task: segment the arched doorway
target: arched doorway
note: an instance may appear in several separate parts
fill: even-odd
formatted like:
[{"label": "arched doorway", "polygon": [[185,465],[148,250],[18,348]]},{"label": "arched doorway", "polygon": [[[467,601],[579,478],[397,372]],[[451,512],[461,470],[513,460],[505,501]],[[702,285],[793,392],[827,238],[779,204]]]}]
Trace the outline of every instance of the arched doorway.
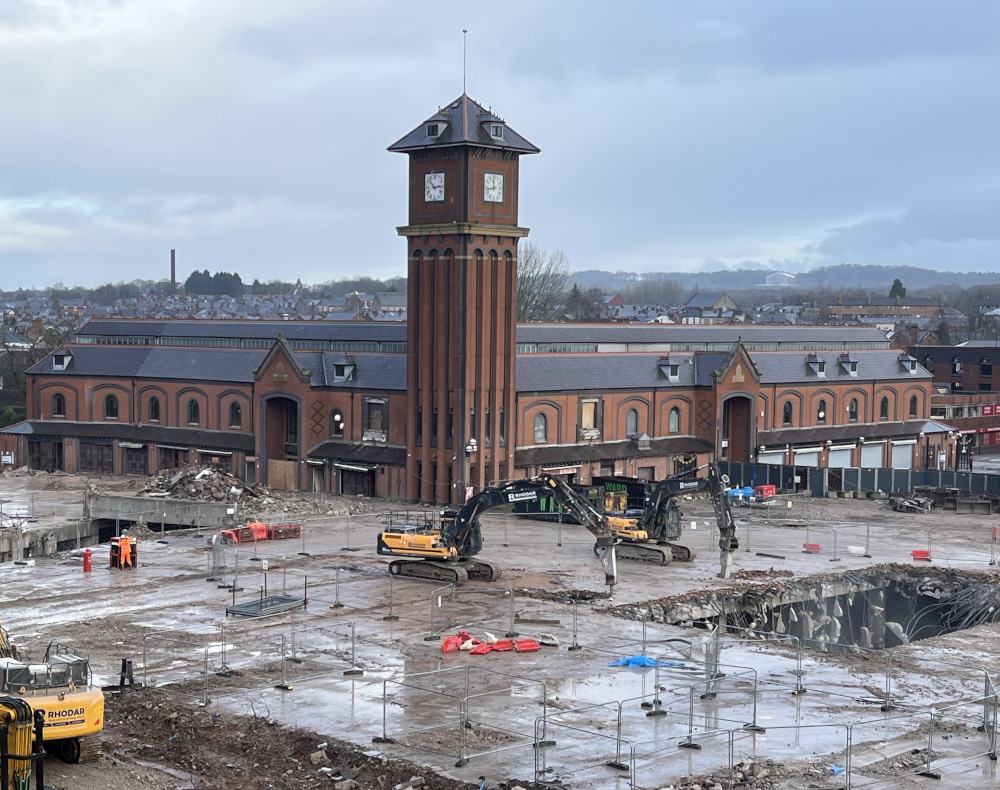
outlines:
[{"label": "arched doorway", "polygon": [[264,464],[263,477],[268,487],[285,490],[297,490],[301,488],[299,478],[300,444],[299,405],[297,399],[285,396],[274,395],[265,397],[260,411],[263,422],[261,456]]},{"label": "arched doorway", "polygon": [[723,407],[721,438],[718,455],[720,459],[736,462],[749,462],[751,458],[752,415],[751,400],[746,396],[733,396],[724,401]]}]

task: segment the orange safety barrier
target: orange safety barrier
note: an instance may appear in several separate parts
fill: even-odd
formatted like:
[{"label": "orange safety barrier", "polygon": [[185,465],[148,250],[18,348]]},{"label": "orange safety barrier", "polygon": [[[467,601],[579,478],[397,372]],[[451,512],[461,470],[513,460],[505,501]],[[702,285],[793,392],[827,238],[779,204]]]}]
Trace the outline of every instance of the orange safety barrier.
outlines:
[{"label": "orange safety barrier", "polygon": [[516,652],[538,652],[541,648],[540,644],[535,639],[528,638],[524,639],[516,640],[514,645]]},{"label": "orange safety barrier", "polygon": [[491,650],[501,652],[514,650],[514,643],[512,639],[503,639],[499,640],[491,646]]},{"label": "orange safety barrier", "polygon": [[815,554],[819,553],[821,549],[821,545],[817,543],[802,543],[803,547],[804,553]]},{"label": "orange safety barrier", "polygon": [[918,561],[930,561],[931,559],[929,550],[913,550],[912,553],[913,560]]}]

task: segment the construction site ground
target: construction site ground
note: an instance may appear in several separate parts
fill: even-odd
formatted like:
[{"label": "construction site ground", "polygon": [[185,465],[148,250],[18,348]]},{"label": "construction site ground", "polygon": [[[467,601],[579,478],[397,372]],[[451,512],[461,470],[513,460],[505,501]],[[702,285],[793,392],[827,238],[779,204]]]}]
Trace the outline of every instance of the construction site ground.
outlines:
[{"label": "construction site ground", "polygon": [[[57,790],[216,788],[396,788],[419,776],[429,788],[499,787],[530,787],[536,778],[566,788],[758,787],[809,788],[843,787],[849,725],[853,787],[995,787],[998,778],[981,731],[985,670],[998,666],[1000,625],[985,625],[891,650],[892,712],[884,712],[885,654],[803,651],[801,677],[792,645],[730,638],[723,642],[720,664],[726,677],[706,698],[699,679],[706,631],[622,617],[622,610],[701,591],[784,585],[800,578],[895,564],[991,572],[994,516],[896,513],[879,501],[781,497],[767,509],[738,508],[740,548],[733,560],[734,579],[721,581],[714,518],[708,499],[683,501],[685,542],[698,553],[693,563],[661,567],[621,562],[611,599],[589,535],[581,526],[535,521],[494,512],[483,515],[484,558],[504,571],[499,582],[461,582],[457,588],[389,577],[375,545],[383,514],[399,504],[307,494],[274,495],[273,520],[303,522],[304,540],[261,543],[212,554],[205,533],[139,530],[137,570],[109,570],[107,545],[93,547],[93,572],[84,574],[80,551],[0,566],[3,624],[22,651],[37,659],[54,639],[89,659],[99,685],[117,685],[122,658],[131,659],[144,689],[108,696],[103,758],[95,765],[46,764],[46,783]],[[92,483],[104,492],[137,490],[136,480],[36,474],[0,477],[0,499],[8,512],[29,512],[31,530],[79,517],[83,488]],[[535,652],[442,653],[443,638],[462,630],[481,640],[508,635],[558,641]],[[227,606],[281,595],[307,603],[263,618],[226,617]],[[667,669],[612,667],[611,662],[639,654],[672,662]],[[930,733],[936,779],[920,777]],[[913,551],[929,551],[931,562],[913,560]]]}]

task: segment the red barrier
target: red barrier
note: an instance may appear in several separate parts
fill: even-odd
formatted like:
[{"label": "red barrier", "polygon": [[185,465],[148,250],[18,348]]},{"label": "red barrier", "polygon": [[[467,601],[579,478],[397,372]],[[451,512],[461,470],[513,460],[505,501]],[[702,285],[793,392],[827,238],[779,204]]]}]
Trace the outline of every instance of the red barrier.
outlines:
[{"label": "red barrier", "polygon": [[821,545],[817,543],[802,543],[803,547],[804,553],[814,554],[818,554],[821,549]]}]

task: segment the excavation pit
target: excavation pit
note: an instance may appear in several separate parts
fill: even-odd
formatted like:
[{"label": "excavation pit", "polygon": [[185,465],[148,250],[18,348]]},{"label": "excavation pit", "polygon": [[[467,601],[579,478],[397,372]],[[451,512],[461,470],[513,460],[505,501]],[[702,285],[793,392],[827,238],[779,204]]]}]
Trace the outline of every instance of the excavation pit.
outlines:
[{"label": "excavation pit", "polygon": [[728,633],[736,631],[765,638],[798,640],[804,648],[829,652],[892,648],[1000,620],[1000,574],[932,568],[918,569],[903,565],[885,565],[863,570],[794,579],[781,578],[725,590],[718,590],[617,607],[614,613],[625,618],[704,628],[724,624]]}]

